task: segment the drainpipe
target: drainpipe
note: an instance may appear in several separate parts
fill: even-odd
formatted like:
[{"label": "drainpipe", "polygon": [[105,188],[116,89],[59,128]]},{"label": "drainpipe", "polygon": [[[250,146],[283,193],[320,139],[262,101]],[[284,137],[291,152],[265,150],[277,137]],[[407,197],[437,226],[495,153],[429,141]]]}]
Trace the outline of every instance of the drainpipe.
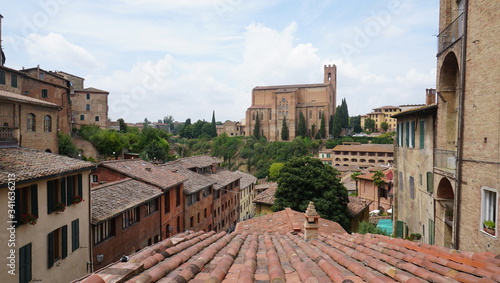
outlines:
[{"label": "drainpipe", "polygon": [[461,178],[463,149],[464,108],[466,69],[466,57],[467,35],[468,9],[468,0],[464,0],[464,12],[463,29],[461,63],[460,65],[461,69],[461,89],[459,94],[458,117],[457,149],[456,168],[456,174],[455,185],[456,191],[454,205],[454,213],[455,217],[453,225],[453,248],[458,250],[459,248],[460,235],[459,237],[461,211],[459,209],[462,182]]}]

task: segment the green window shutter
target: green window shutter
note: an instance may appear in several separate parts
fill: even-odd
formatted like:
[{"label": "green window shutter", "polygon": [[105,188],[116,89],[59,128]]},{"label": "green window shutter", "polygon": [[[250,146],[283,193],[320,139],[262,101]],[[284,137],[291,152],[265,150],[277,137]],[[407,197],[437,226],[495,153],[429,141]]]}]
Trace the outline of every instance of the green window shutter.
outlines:
[{"label": "green window shutter", "polygon": [[429,237],[429,241],[428,244],[433,245],[435,242],[434,225],[434,221],[430,219],[428,221],[428,229],[429,229],[428,233]]},{"label": "green window shutter", "polygon": [[77,220],[72,221],[72,252],[79,248],[79,219],[75,219]]},{"label": "green window shutter", "polygon": [[433,193],[433,172],[427,172],[427,192]]},{"label": "green window shutter", "polygon": [[406,147],[409,147],[409,136],[410,132],[409,125],[410,125],[409,122],[406,122],[405,124],[406,130],[405,141]]},{"label": "green window shutter", "polygon": [[48,268],[50,268],[53,266],[54,262],[54,256],[53,258],[54,250],[54,232],[52,232],[48,234]]},{"label": "green window shutter", "polygon": [[55,194],[54,189],[55,191],[54,181],[48,181],[47,184],[47,208],[48,214],[51,214],[54,210],[55,198]]},{"label": "green window shutter", "polygon": [[83,183],[82,185],[83,181],[82,174],[80,174],[82,173],[78,174],[78,195],[83,198]]},{"label": "green window shutter", "polygon": [[64,225],[62,228],[62,259],[66,258],[67,256],[67,245],[68,247],[67,238],[67,225]]},{"label": "green window shutter", "polygon": [[411,147],[414,148],[415,146],[415,125],[416,125],[415,121],[412,121],[411,124],[411,134],[410,132],[411,138]]},{"label": "green window shutter", "polygon": [[32,279],[32,248],[31,243],[24,246],[19,249],[19,282],[22,283],[26,283],[31,281]]},{"label": "green window shutter", "polygon": [[60,202],[61,202],[67,205],[66,192],[66,177],[64,177],[60,179],[60,193],[61,197]]},{"label": "green window shutter", "polygon": [[72,205],[72,201],[74,196],[74,192],[75,176],[68,176],[67,179],[67,192],[66,205],[68,206]]},{"label": "green window shutter", "polygon": [[421,120],[420,123],[419,129],[420,133],[420,149],[424,149],[425,145],[425,120]]},{"label": "green window shutter", "polygon": [[403,234],[404,232],[404,222],[402,221],[397,221],[396,224],[396,237],[401,238],[405,237],[404,236]]},{"label": "green window shutter", "polygon": [[0,71],[0,84],[6,85],[5,84],[5,73],[4,71]]},{"label": "green window shutter", "polygon": [[36,184],[31,186],[31,213],[36,216],[38,217],[38,201],[37,186]]}]

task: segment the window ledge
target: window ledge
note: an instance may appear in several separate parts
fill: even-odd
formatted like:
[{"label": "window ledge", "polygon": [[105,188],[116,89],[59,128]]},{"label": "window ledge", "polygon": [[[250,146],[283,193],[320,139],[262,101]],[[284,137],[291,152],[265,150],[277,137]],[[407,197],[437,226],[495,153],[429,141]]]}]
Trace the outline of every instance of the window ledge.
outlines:
[{"label": "window ledge", "polygon": [[488,236],[492,238],[496,238],[494,239],[498,238],[497,235],[498,234],[493,235],[483,230],[480,230],[481,234],[482,232],[483,234]]}]

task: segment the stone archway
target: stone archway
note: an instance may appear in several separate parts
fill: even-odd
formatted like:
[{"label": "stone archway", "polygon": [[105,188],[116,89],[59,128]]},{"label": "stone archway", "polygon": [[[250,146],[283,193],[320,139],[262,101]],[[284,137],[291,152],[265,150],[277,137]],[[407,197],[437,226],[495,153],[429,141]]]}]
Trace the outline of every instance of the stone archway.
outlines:
[{"label": "stone archway", "polygon": [[445,247],[449,248],[453,247],[453,243],[452,239],[453,235],[454,207],[454,196],[455,198],[454,190],[452,184],[448,178],[444,177],[439,181],[437,189],[436,196],[437,200],[435,220],[441,219],[441,221],[436,223],[435,229],[440,231],[435,234],[437,235],[441,234],[443,238],[439,242]]}]

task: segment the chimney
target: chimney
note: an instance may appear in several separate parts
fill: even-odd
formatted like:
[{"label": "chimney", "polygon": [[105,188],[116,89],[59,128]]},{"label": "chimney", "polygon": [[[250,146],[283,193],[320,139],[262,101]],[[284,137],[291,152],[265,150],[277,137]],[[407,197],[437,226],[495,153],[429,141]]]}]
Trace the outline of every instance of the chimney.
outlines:
[{"label": "chimney", "polygon": [[436,104],[436,89],[430,88],[431,89],[426,89],[426,105]]},{"label": "chimney", "polygon": [[314,239],[318,237],[319,219],[320,217],[316,210],[314,205],[313,202],[310,202],[305,213],[304,232],[304,236],[305,240],[309,240]]}]

